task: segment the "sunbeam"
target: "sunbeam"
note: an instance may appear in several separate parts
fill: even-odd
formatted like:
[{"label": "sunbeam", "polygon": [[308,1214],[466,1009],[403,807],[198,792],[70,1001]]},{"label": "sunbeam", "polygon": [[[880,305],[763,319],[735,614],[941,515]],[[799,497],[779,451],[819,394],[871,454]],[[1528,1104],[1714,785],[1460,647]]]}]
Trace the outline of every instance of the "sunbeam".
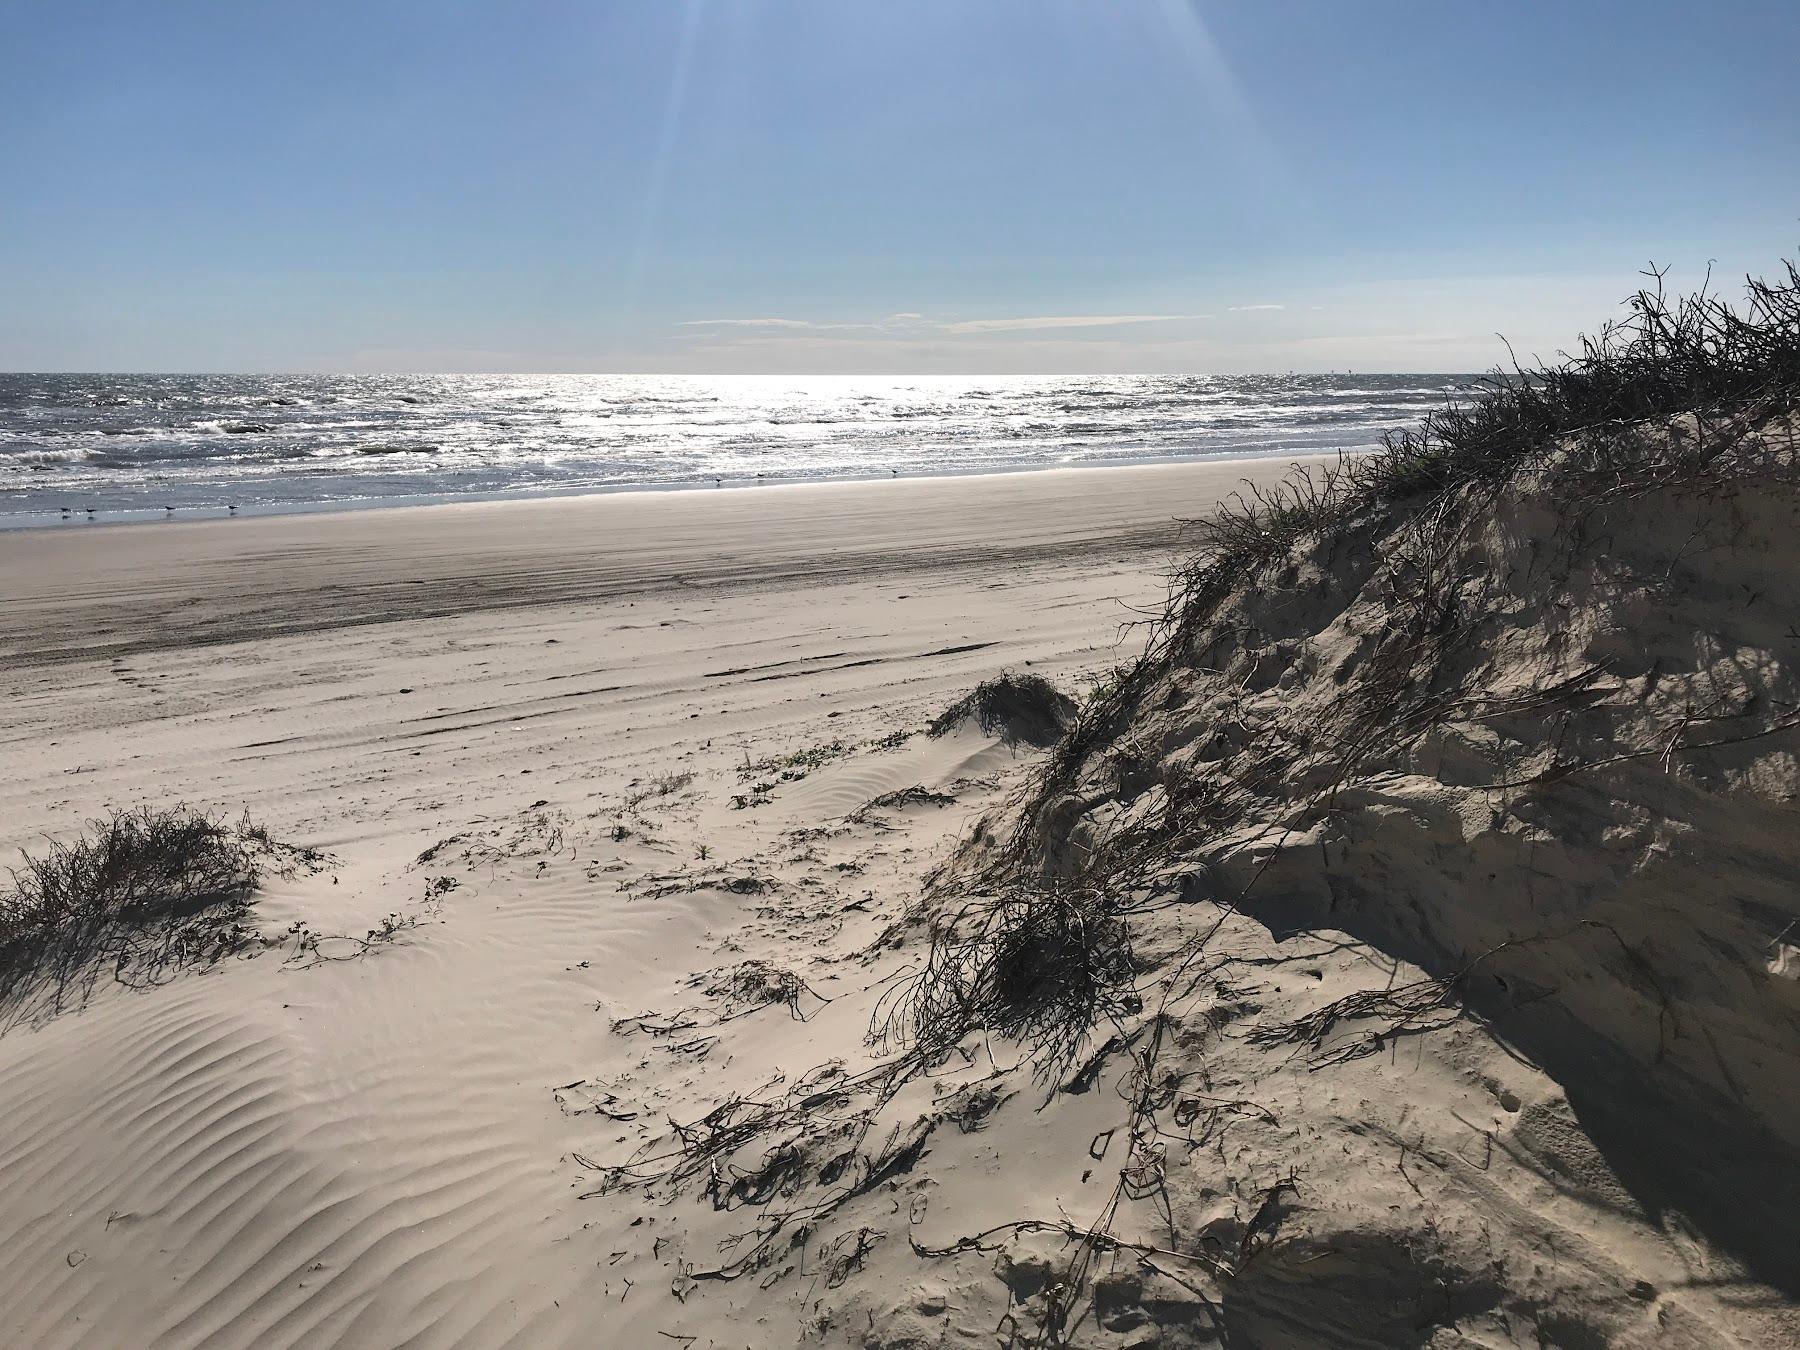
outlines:
[{"label": "sunbeam", "polygon": [[642,204],[638,234],[626,281],[627,306],[635,307],[641,292],[642,279],[659,222],[675,146],[679,134],[686,102],[694,49],[701,22],[704,0],[685,0],[681,29],[675,50],[654,159]]},{"label": "sunbeam", "polygon": [[1272,220],[1306,208],[1307,195],[1278,147],[1266,132],[1251,101],[1201,11],[1198,0],[1154,0],[1162,34],[1182,56],[1196,77],[1196,86],[1209,111],[1219,148],[1236,160],[1246,179],[1242,190],[1257,192],[1265,205],[1279,208],[1268,213]]}]

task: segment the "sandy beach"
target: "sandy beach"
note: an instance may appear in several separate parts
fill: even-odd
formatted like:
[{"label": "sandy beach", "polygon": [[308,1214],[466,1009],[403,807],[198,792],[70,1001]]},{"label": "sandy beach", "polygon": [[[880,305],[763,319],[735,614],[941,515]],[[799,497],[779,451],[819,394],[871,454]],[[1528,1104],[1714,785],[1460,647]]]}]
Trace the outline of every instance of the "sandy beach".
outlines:
[{"label": "sandy beach", "polygon": [[669,492],[180,524],[0,533],[0,650],[13,709],[0,796],[1,842],[10,849],[114,802],[176,798],[251,814],[320,843],[374,831],[452,829],[460,820],[436,807],[450,773],[459,800],[482,800],[521,772],[653,774],[675,747],[718,739],[763,753],[841,734],[836,719],[932,710],[987,674],[1029,662],[1060,680],[1107,665],[1136,607],[1158,603],[1186,520],[1201,516],[1248,476],[1271,482],[1286,462],[1246,462],[712,492]]},{"label": "sandy beach", "polygon": [[[867,942],[916,902],[922,875],[1035,752],[967,727],[934,739],[921,728],[974,684],[1007,668],[1042,673],[1073,692],[1134,649],[1121,627],[1161,600],[1181,518],[1203,515],[1247,474],[1270,478],[1286,466],[1268,462],[615,497],[0,535],[0,641],[8,707],[0,813],[8,853],[115,806],[186,804],[261,823],[278,839],[327,853],[316,872],[265,880],[257,923],[275,936],[297,923],[326,938],[315,961],[290,941],[142,993],[102,983],[88,1005],[0,1037],[1,1335],[12,1344],[655,1344],[664,1329],[720,1345],[791,1343],[806,1300],[782,1303],[792,1322],[726,1335],[740,1293],[688,1305],[669,1291],[682,1262],[706,1264],[704,1232],[678,1240],[654,1206],[594,1197],[589,1168],[719,1089],[745,1092],[861,1047],[872,986],[892,971],[863,968]],[[657,1064],[661,1039],[614,1029],[618,1018],[695,1001],[720,972],[755,956],[793,966],[797,941],[827,1016],[798,1021],[777,1005],[740,1024],[750,1041]],[[916,786],[943,797],[858,816],[872,799]],[[367,953],[353,941],[392,914],[405,929]],[[637,1078],[640,1104],[595,1112]],[[1033,1179],[992,1175],[1000,1196]]]},{"label": "sandy beach", "polygon": [[0,1350],[1800,1350],[1800,264],[1792,260],[1800,81],[1793,6],[970,3],[101,5],[29,2],[6,8],[0,62],[0,1072]]},{"label": "sandy beach", "polygon": [[[1796,1325],[1782,1215],[1794,1191],[1793,952],[1781,854],[1792,809],[1791,717],[1732,671],[1779,671],[1772,655],[1686,669],[1694,631],[1716,626],[1726,651],[1772,640],[1749,568],[1791,530],[1791,508],[1671,495],[1608,508],[1619,538],[1596,580],[1580,572],[1567,525],[1556,457],[1519,475],[1493,525],[1356,514],[1234,580],[1193,635],[1137,660],[1180,560],[1193,609],[1195,519],[1290,466],[1253,462],[620,496],[0,534],[1,846],[38,853],[114,809],[190,807],[235,826],[262,869],[251,901],[217,946],[142,949],[9,986],[0,1010],[0,1341],[26,1346],[818,1346],[1721,1346],[1790,1344]],[[1445,624],[1418,558],[1428,545],[1482,626],[1459,705],[1410,666]],[[1592,735],[1618,801],[1569,788],[1537,721],[1559,700],[1619,723]],[[1756,538],[1749,553],[1715,552],[1656,622],[1611,575],[1672,576],[1683,538]],[[1730,439],[1719,464],[1787,462],[1789,423]],[[1603,682],[1594,655],[1658,651],[1656,676]],[[1714,821],[1676,850],[1644,821],[1679,810]],[[1694,735],[1697,689],[1711,698],[1731,736]],[[1731,911],[1697,877],[1763,898]],[[1650,759],[1696,756],[1684,786]]]}]

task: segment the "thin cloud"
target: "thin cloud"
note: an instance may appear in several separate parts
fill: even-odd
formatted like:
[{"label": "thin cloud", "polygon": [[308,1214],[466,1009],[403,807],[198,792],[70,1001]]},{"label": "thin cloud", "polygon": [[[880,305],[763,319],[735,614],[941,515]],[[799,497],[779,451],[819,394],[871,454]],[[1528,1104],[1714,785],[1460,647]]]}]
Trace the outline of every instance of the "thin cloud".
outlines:
[{"label": "thin cloud", "polygon": [[1361,345],[1380,346],[1384,344],[1437,346],[1462,344],[1477,345],[1487,340],[1487,335],[1477,333],[1432,332],[1405,333],[1345,334],[1341,335],[1299,338],[1294,340],[1297,345],[1320,344],[1335,344],[1346,347]]},{"label": "thin cloud", "polygon": [[1283,304],[1264,303],[1229,307],[1229,312],[1281,311],[1287,307]]},{"label": "thin cloud", "polygon": [[945,332],[955,334],[1042,330],[1076,328],[1105,327],[1209,318],[1209,315],[1158,314],[1154,315],[1109,315],[1053,316],[968,320],[943,325]]},{"label": "thin cloud", "polygon": [[764,328],[809,329],[817,326],[809,322],[784,318],[715,318],[680,322],[679,327],[741,327]]},{"label": "thin cloud", "polygon": [[893,313],[876,322],[819,322],[777,317],[717,318],[682,321],[677,327],[704,330],[743,329],[754,330],[860,333],[875,335],[937,333],[949,336],[1112,327],[1214,318],[1212,314],[1154,314],[1035,316],[952,321],[934,320],[915,312]]}]

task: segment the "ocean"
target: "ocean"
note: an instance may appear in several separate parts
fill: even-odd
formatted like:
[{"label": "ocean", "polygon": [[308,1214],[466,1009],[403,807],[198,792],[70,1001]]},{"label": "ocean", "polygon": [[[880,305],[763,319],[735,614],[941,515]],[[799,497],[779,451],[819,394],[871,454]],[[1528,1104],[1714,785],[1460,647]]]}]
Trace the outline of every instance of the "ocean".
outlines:
[{"label": "ocean", "polygon": [[0,375],[0,528],[99,521],[156,520],[531,495],[965,473],[1364,449],[1471,389],[1468,375],[989,377],[736,377],[605,375]]}]

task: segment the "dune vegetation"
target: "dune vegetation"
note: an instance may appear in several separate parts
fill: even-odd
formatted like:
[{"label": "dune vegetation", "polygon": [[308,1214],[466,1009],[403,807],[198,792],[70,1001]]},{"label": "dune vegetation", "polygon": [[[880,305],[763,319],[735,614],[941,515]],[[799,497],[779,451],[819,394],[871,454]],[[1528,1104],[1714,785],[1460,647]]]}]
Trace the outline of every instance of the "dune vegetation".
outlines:
[{"label": "dune vegetation", "polygon": [[184,967],[208,963],[239,948],[252,934],[246,919],[258,876],[256,836],[183,806],[114,811],[71,840],[49,842],[42,853],[25,855],[0,894],[0,1007],[12,1008],[42,992],[55,1009],[82,1000],[94,979],[108,967],[121,982],[155,984]]}]

